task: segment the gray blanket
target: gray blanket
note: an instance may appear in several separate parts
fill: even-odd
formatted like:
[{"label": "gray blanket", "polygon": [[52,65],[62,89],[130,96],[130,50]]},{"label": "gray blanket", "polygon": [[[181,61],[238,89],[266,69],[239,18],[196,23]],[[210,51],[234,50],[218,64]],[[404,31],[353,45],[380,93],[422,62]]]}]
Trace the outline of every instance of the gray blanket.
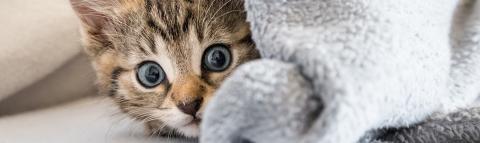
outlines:
[{"label": "gray blanket", "polygon": [[477,97],[480,91],[480,3],[475,0],[466,1],[444,0],[363,0],[246,0],[246,7],[255,42],[264,59],[243,65],[223,84],[207,108],[202,126],[201,142],[210,143],[251,142],[265,143],[300,142],[341,143],[364,142],[470,142],[478,141],[478,127],[472,126],[478,124],[478,110],[469,106]]},{"label": "gray blanket", "polygon": [[409,127],[393,129],[386,129],[378,131],[376,136],[364,140],[364,142],[381,143],[476,143],[480,142],[480,107],[473,107],[471,108],[465,109],[446,115],[436,115],[427,120]]}]

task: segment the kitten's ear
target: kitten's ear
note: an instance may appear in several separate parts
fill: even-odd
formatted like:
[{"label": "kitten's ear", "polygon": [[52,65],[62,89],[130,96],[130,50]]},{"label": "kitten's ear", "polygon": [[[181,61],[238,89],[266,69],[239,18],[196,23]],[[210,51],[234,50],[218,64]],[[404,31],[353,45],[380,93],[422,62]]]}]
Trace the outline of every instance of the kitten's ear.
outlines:
[{"label": "kitten's ear", "polygon": [[83,38],[86,50],[88,55],[95,57],[99,55],[103,50],[104,52],[107,47],[104,45],[108,45],[108,41],[105,35],[104,31],[105,25],[112,19],[106,14],[106,10],[108,7],[108,3],[114,0],[70,0],[73,9],[81,20],[83,36]]},{"label": "kitten's ear", "polygon": [[105,13],[100,9],[106,2],[104,1],[110,1],[108,0],[70,0],[72,6],[74,10],[81,20],[83,25],[93,29],[98,30],[102,29],[105,24],[108,20],[109,19]]}]

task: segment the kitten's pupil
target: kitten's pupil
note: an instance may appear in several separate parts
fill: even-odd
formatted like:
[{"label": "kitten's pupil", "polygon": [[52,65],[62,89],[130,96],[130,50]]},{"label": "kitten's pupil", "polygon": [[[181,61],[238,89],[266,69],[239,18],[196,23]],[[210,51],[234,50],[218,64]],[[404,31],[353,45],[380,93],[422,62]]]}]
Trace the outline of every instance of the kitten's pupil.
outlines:
[{"label": "kitten's pupil", "polygon": [[154,83],[158,81],[160,76],[160,72],[159,71],[156,67],[152,66],[150,67],[149,68],[146,74],[146,78],[149,82]]},{"label": "kitten's pupil", "polygon": [[217,67],[221,67],[225,64],[226,60],[226,59],[225,55],[220,51],[216,50],[211,53],[213,54],[210,54],[208,60],[213,66]]}]

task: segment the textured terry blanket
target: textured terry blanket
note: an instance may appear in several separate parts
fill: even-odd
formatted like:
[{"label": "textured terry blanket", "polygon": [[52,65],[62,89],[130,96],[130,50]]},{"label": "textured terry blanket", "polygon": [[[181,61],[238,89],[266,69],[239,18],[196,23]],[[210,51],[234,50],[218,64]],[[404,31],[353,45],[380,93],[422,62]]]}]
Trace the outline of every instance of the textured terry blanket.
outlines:
[{"label": "textured terry blanket", "polygon": [[[201,142],[210,143],[249,142],[299,142],[344,143],[379,141],[406,142],[422,141],[426,142],[459,141],[463,138],[466,142],[478,140],[478,127],[469,127],[478,124],[478,110],[467,106],[473,102],[480,92],[480,2],[475,1],[437,0],[363,0],[246,0],[246,6],[249,20],[252,26],[253,37],[264,59],[241,66],[222,86],[207,108],[202,126]],[[458,112],[429,120],[429,116],[437,112],[441,113]],[[472,114],[459,121],[450,119],[467,112]],[[440,141],[429,135],[433,133],[436,137],[445,139]],[[452,134],[441,134],[449,130]],[[392,129],[385,132],[386,127]]]},{"label": "textured terry blanket", "polygon": [[368,137],[362,142],[383,143],[476,143],[480,142],[480,107],[472,107],[474,108],[463,109],[459,111],[446,115],[436,115],[420,123],[407,128],[392,129],[386,130],[380,130],[380,135],[376,138]]}]

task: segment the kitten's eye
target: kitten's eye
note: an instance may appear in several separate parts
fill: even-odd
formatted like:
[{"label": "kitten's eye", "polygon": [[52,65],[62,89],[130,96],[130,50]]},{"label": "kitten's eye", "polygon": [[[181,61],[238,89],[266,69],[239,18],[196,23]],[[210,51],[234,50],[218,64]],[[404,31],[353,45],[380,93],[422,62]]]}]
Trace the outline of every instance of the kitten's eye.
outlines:
[{"label": "kitten's eye", "polygon": [[202,64],[205,69],[210,71],[219,72],[226,70],[230,65],[231,61],[231,54],[229,48],[225,45],[219,44],[215,44],[217,45],[213,45],[206,49],[206,51],[204,52]]},{"label": "kitten's eye", "polygon": [[140,64],[137,70],[137,79],[140,83],[143,86],[147,88],[152,88],[160,84],[165,78],[165,74],[161,66],[156,63],[151,61],[147,61]]}]

